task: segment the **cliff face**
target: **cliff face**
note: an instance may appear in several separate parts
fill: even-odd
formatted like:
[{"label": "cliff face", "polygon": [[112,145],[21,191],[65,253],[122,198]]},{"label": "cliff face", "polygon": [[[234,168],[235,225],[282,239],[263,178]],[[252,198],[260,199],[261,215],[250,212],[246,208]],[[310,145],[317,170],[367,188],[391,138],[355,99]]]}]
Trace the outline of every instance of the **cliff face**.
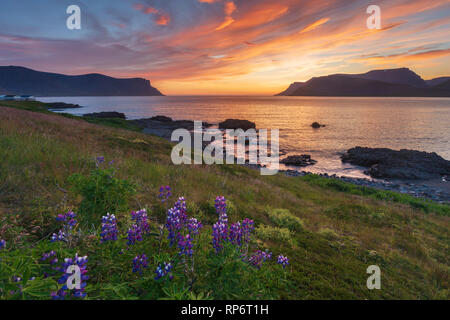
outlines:
[{"label": "cliff face", "polygon": [[53,73],[41,72],[22,67],[10,66],[0,67],[0,88],[11,94],[31,95],[40,96],[162,96],[161,92],[152,86],[149,80],[141,78],[120,79],[98,74],[90,74],[74,76]]}]

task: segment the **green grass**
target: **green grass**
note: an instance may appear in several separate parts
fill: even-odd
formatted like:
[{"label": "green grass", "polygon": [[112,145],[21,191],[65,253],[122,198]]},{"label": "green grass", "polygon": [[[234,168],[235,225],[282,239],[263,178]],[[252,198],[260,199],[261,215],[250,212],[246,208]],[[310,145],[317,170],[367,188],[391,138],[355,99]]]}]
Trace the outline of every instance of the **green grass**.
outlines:
[{"label": "green grass", "polygon": [[[228,218],[233,222],[248,217],[255,220],[256,226],[265,230],[282,227],[279,221],[268,215],[268,208],[282,209],[302,221],[302,227],[291,233],[289,241],[276,235],[267,236],[267,232],[254,239],[254,246],[261,249],[268,248],[275,253],[283,253],[290,258],[290,267],[282,282],[272,277],[280,272],[273,267],[255,276],[271,289],[264,297],[279,299],[449,299],[449,206],[396,193],[360,187],[334,180],[311,176],[295,178],[282,175],[260,176],[258,171],[239,166],[173,165],[170,160],[171,144],[164,140],[137,132],[120,121],[97,121],[65,115],[53,115],[39,102],[24,103],[8,103],[9,108],[0,106],[0,238],[7,240],[10,254],[36,259],[48,245],[46,238],[57,229],[54,217],[68,208],[78,209],[82,200],[72,190],[68,178],[74,174],[87,175],[93,168],[94,159],[100,155],[109,160],[114,159],[118,177],[132,182],[136,187],[136,194],[127,201],[129,209],[150,208],[155,221],[163,222],[165,209],[157,199],[159,185],[171,185],[175,197],[184,196],[187,200],[190,213],[205,223],[207,230],[217,219],[214,212],[213,201],[217,195],[223,195],[233,204]],[[166,291],[144,291],[151,285],[135,277],[127,270],[125,257],[114,260],[108,250],[98,245],[98,239],[87,237],[81,247],[90,257],[92,278],[89,282],[89,295],[94,298],[160,298],[171,296]],[[373,264],[379,265],[382,273],[381,290],[366,289],[367,267]],[[199,283],[189,297],[200,295],[217,298],[212,280]],[[256,298],[261,297],[251,289],[256,287],[249,275],[240,288],[240,297]],[[209,246],[210,238],[206,236],[201,241],[205,248]],[[40,293],[42,288],[30,288],[30,292]],[[124,219],[129,212],[120,212],[119,216]],[[153,245],[145,249],[152,254]]]}]

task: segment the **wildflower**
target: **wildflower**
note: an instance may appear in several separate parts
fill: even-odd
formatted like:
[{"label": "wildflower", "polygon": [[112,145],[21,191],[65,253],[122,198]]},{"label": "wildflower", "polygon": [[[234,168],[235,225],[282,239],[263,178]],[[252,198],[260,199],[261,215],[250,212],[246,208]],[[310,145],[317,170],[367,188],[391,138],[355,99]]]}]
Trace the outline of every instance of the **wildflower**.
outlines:
[{"label": "wildflower", "polygon": [[273,255],[267,250],[263,251],[259,250],[257,250],[254,255],[249,258],[248,262],[259,269],[264,262],[271,259],[271,255]]},{"label": "wildflower", "polygon": [[168,199],[172,194],[170,186],[161,186],[159,192],[159,194],[158,198],[160,198],[163,203],[168,200]]},{"label": "wildflower", "polygon": [[241,223],[239,222],[235,222],[237,223],[232,224],[229,229],[229,240],[232,244],[240,246],[242,242],[242,230]]},{"label": "wildflower", "polygon": [[219,222],[218,222],[213,225],[212,230],[213,228],[212,235],[213,238],[212,243],[214,248],[218,253],[223,247],[223,242],[225,242],[228,238],[228,236],[227,225],[223,223]]},{"label": "wildflower", "polygon": [[182,229],[185,225],[187,218],[187,209],[184,197],[180,197],[173,208],[169,209],[168,212],[166,222],[166,226],[169,232],[168,238],[170,241],[170,247],[182,237],[180,233]]},{"label": "wildflower", "polygon": [[136,256],[133,260],[133,264],[132,269],[133,273],[137,273],[142,274],[143,270],[144,269],[148,268],[148,265],[147,256],[144,254]]},{"label": "wildflower", "polygon": [[105,162],[105,158],[104,156],[100,156],[96,158],[96,163],[97,167],[101,164]]},{"label": "wildflower", "polygon": [[127,236],[128,241],[127,244],[129,245],[133,245],[137,242],[135,241],[142,241],[143,239],[142,234],[142,230],[138,225],[134,224],[127,232],[128,235]]},{"label": "wildflower", "polygon": [[157,280],[158,280],[164,277],[169,274],[169,277],[170,281],[173,277],[173,275],[171,273],[173,266],[170,262],[168,263],[164,262],[163,264],[158,265],[157,269],[155,271],[156,275],[154,279]]},{"label": "wildflower", "polygon": [[200,230],[201,227],[202,229],[202,223],[195,218],[190,218],[187,223],[187,228],[190,234],[194,235],[198,235]]},{"label": "wildflower", "polygon": [[67,282],[72,274],[67,272],[70,266],[75,265],[79,267],[80,271],[80,288],[73,288],[73,297],[78,298],[83,298],[86,296],[85,289],[87,283],[85,281],[89,279],[89,277],[87,274],[87,269],[86,265],[88,261],[87,256],[79,257],[77,253],[74,259],[70,258],[65,258],[59,269],[62,275],[58,280],[58,284],[63,284],[62,288],[55,292],[51,292],[52,299],[59,300],[63,300],[68,294],[68,290]]},{"label": "wildflower", "polygon": [[56,217],[56,221],[63,222],[62,230],[61,228],[58,232],[58,234],[54,233],[51,238],[52,243],[53,242],[58,241],[68,241],[72,234],[72,229],[76,226],[77,222],[76,218],[77,214],[72,211],[68,211],[68,212],[64,214],[60,214]]},{"label": "wildflower", "polygon": [[55,270],[59,270],[60,269],[55,266],[58,262],[58,257],[57,259],[56,254],[53,250],[47,253],[43,253],[42,256],[41,261],[50,265],[50,267],[45,267],[44,272],[43,271],[44,278],[48,278],[49,277],[55,273]]},{"label": "wildflower", "polygon": [[148,234],[146,233],[150,232],[150,226],[148,222],[148,218],[147,211],[144,209],[142,209],[136,212],[134,211],[131,213],[131,217],[134,222],[135,220],[136,225],[138,225],[144,234]]},{"label": "wildflower", "polygon": [[6,246],[6,241],[4,240],[0,240],[0,250],[4,249]]},{"label": "wildflower", "polygon": [[117,227],[117,220],[114,214],[112,214],[112,215],[108,213],[107,215],[102,217],[102,227],[100,235],[101,237],[101,242],[112,241],[118,240],[117,239],[118,230]]},{"label": "wildflower", "polygon": [[281,265],[282,265],[283,269],[284,268],[288,265],[289,265],[289,260],[286,256],[280,255],[279,254],[277,263]]},{"label": "wildflower", "polygon": [[192,239],[189,233],[185,236],[181,236],[181,237],[178,243],[178,246],[180,250],[179,254],[181,255],[192,256],[193,254],[193,248]]},{"label": "wildflower", "polygon": [[47,253],[43,253],[41,260],[42,261],[47,262],[51,265],[57,264],[58,260],[56,256],[56,254],[53,250]]},{"label": "wildflower", "polygon": [[215,206],[216,212],[219,216],[223,213],[226,213],[226,200],[224,196],[217,196],[215,200]]},{"label": "wildflower", "polygon": [[254,221],[247,218],[246,219],[242,221],[241,225],[242,237],[244,242],[247,243],[250,241],[250,237],[251,233],[255,228],[254,225]]}]

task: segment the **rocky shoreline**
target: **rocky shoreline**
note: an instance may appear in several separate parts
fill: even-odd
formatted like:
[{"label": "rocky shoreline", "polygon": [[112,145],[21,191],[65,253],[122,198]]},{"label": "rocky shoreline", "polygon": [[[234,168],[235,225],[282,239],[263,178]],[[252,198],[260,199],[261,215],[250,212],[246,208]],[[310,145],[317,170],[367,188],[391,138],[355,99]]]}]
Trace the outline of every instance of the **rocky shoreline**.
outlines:
[{"label": "rocky shoreline", "polygon": [[[378,180],[367,178],[358,178],[330,175],[326,174],[315,174],[321,177],[331,179],[336,179],[345,182],[354,184],[358,186],[370,187],[382,190],[398,192],[404,194],[408,194],[415,197],[429,199],[441,203],[450,203],[450,192],[441,186],[439,186],[439,181],[435,180],[415,182],[411,181],[400,181]],[[295,177],[310,175],[314,174],[306,171],[284,170],[278,171],[288,176]],[[441,183],[450,184],[445,176],[441,179]],[[434,185],[438,183],[438,187]]]},{"label": "rocky shoreline", "polygon": [[[317,175],[324,178],[335,179],[355,185],[408,194],[415,197],[429,199],[441,203],[450,203],[450,182],[447,182],[450,177],[448,170],[450,161],[444,159],[435,154],[410,150],[403,150],[397,151],[389,149],[354,147],[343,154],[341,158],[343,162],[347,162],[369,168],[365,173],[373,178],[360,178],[332,175],[326,173]],[[151,134],[170,140],[172,131],[181,128],[193,131],[194,127],[194,122],[190,120],[174,120],[165,116],[156,116],[148,119],[126,120],[142,128],[144,133]],[[317,163],[307,155],[297,155],[282,159],[280,163],[291,164],[300,167],[311,165]],[[255,124],[245,120],[229,119],[219,124],[219,129],[236,128],[240,125],[250,128],[255,128]],[[315,174],[310,171],[289,170],[279,170],[279,173],[292,177],[300,177]],[[114,115],[114,112],[85,115],[100,117],[107,115]],[[260,169],[262,165],[246,164],[245,166],[254,169]],[[211,123],[203,123],[204,128],[212,127]],[[123,119],[122,114],[116,116]]]}]

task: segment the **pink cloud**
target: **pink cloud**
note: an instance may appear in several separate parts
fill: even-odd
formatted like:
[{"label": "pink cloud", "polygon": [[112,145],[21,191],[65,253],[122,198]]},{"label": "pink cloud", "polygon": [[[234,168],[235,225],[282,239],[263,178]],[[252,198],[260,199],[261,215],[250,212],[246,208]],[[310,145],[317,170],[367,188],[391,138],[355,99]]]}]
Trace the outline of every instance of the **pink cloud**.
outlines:
[{"label": "pink cloud", "polygon": [[147,7],[141,4],[134,4],[133,6],[136,10],[140,11],[145,14],[150,14],[154,15],[156,24],[164,26],[169,24],[171,20],[170,16],[167,14],[155,8],[151,7]]}]

